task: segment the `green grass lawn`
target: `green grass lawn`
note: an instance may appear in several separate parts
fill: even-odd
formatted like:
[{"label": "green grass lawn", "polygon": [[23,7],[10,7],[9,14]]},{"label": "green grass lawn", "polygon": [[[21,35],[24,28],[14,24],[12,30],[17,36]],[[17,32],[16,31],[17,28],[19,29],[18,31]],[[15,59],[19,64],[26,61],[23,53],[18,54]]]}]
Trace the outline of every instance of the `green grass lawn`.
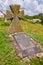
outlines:
[{"label": "green grass lawn", "polygon": [[[0,65],[29,65],[30,64],[30,65],[43,65],[43,58],[38,59],[37,57],[36,59],[32,59],[31,62],[29,62],[26,60],[26,61],[22,61],[22,59],[21,58],[17,57],[16,53],[15,53],[15,49],[14,46],[10,43],[10,39],[8,37],[5,36],[8,35],[10,33],[8,32],[9,23],[6,24],[6,23],[4,23],[4,21],[2,19],[0,19]],[[26,32],[27,34],[32,35],[33,33],[35,33],[34,35],[36,34],[42,36],[42,33],[40,32],[40,34],[37,33],[33,31],[32,33],[32,29],[34,29],[35,25],[37,25],[36,28],[38,25],[41,27],[42,27],[42,28],[39,29],[43,30],[42,28],[43,28],[43,26],[41,24],[35,24],[35,25],[25,21],[23,22],[23,21],[20,22],[23,28],[24,32]],[[34,28],[33,25],[34,25]],[[43,37],[42,38],[43,39]],[[29,26],[29,27],[28,27]],[[31,26],[32,26],[32,27]],[[33,27],[33,28],[32,28]],[[39,27],[38,27],[39,28]],[[31,32],[31,33],[30,33]],[[32,36],[33,37],[33,36]],[[37,37],[37,36],[36,36]],[[42,42],[43,42],[43,41]],[[22,61],[22,62],[21,61]]]},{"label": "green grass lawn", "polygon": [[29,35],[38,42],[42,44],[43,46],[43,25],[40,23],[33,23],[26,21],[21,20],[21,22],[20,22],[24,32]]}]

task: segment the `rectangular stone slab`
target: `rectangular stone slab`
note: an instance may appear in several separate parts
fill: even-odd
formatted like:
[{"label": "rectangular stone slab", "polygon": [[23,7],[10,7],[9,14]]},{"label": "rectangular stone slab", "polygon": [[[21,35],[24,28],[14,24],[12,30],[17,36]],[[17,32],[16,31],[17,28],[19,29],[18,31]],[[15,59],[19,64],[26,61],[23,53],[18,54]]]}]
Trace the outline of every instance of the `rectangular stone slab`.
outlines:
[{"label": "rectangular stone slab", "polygon": [[16,41],[17,45],[19,46],[22,51],[23,57],[27,56],[38,53],[39,51],[40,53],[40,49],[36,47],[35,43],[34,42],[30,37],[23,33],[17,33],[13,36]]}]

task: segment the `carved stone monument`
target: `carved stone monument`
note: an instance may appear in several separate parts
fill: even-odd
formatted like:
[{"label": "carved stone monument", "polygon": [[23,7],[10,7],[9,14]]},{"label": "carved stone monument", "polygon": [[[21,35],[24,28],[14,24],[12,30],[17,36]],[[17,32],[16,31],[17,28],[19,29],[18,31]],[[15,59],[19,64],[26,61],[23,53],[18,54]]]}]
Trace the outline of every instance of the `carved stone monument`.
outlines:
[{"label": "carved stone monument", "polygon": [[23,18],[24,16],[24,10],[21,10],[20,12],[20,5],[12,5],[10,6],[11,10],[12,11],[6,10],[6,18],[7,20],[11,20],[12,22],[9,28],[9,31],[12,33],[18,32],[22,32],[22,30],[19,20],[19,18]]},{"label": "carved stone monument", "polygon": [[[26,35],[23,31],[19,21],[20,18],[23,18],[24,15],[24,10],[21,11],[19,10],[20,9],[20,5],[12,5],[10,7],[11,8],[11,11],[8,10],[6,11],[6,18],[7,20],[11,20],[11,25],[10,25],[9,30],[11,33],[16,33],[13,35],[13,38],[14,38],[15,42],[14,45],[15,45],[15,43],[16,43],[17,46],[15,46],[16,47],[16,51],[18,51],[16,52],[17,53],[17,56],[19,54],[19,56],[22,55],[22,57],[27,57],[28,56],[29,57],[31,55],[35,54],[40,52],[40,49],[36,46],[35,42],[32,40],[33,39]],[[20,54],[19,53],[20,53]]]}]

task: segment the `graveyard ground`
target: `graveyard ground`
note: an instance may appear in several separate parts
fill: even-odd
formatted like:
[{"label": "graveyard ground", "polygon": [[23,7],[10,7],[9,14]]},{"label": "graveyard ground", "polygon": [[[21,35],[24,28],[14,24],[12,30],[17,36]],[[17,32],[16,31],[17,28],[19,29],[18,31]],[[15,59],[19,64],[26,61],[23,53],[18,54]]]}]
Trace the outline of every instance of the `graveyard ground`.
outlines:
[{"label": "graveyard ground", "polygon": [[[11,23],[4,23],[4,20],[2,19],[0,19],[0,65],[43,65],[43,58],[36,58],[31,60],[31,62],[26,60],[24,61],[20,60],[22,59],[16,56],[16,55],[14,46],[12,45],[10,39],[5,35],[8,35],[9,34],[8,29],[8,28],[10,24]],[[20,22],[24,32],[29,35],[34,39],[39,42],[43,45],[43,25],[42,25],[39,23],[35,23],[35,24],[25,21],[21,20],[21,22]]]}]

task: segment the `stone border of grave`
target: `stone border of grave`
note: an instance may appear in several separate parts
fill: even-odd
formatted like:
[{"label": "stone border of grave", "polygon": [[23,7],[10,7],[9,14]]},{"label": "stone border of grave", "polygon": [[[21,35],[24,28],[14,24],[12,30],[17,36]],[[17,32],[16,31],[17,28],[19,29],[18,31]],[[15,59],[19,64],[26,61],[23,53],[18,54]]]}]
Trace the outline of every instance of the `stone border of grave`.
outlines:
[{"label": "stone border of grave", "polygon": [[43,51],[43,47],[38,41],[34,39],[29,35],[32,41],[33,40],[35,44],[35,45],[41,49],[41,51]]},{"label": "stone border of grave", "polygon": [[[28,57],[23,58],[22,52],[20,48],[18,46],[14,38],[13,39],[13,35],[16,34],[16,33],[13,34],[11,34],[8,36],[10,39],[12,44],[14,45],[16,54],[18,57],[22,58],[22,60],[31,60],[33,58],[39,58],[43,57],[43,52],[37,53],[32,55]],[[40,51],[43,51],[43,49],[42,49],[40,44],[38,42],[38,45],[36,41],[35,45],[36,43],[37,47],[38,47],[42,50]],[[18,33],[22,33],[24,32],[20,32]],[[32,37],[31,39],[33,40]],[[35,42],[35,41],[34,40],[34,42]]]},{"label": "stone border of grave", "polygon": [[[14,34],[10,34],[9,37],[11,41],[12,44],[14,45],[16,54],[18,57],[23,58],[21,49],[19,48],[17,44],[15,38],[14,40],[13,35],[17,34],[15,32]],[[20,31],[20,33],[21,33],[21,32]]]}]

